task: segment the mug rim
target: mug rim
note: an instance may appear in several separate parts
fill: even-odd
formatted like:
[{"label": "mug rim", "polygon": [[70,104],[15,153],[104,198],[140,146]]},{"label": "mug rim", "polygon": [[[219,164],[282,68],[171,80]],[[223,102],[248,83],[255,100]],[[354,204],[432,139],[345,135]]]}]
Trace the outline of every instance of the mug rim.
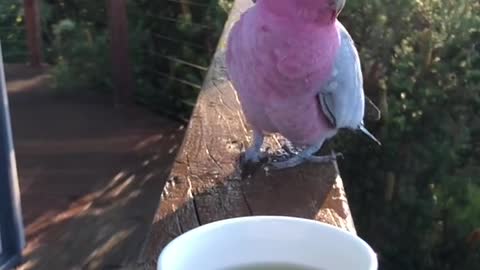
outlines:
[{"label": "mug rim", "polygon": [[235,224],[252,221],[280,221],[295,222],[312,225],[335,231],[351,239],[361,245],[363,249],[367,252],[369,259],[369,270],[378,270],[378,260],[377,255],[368,243],[356,234],[345,230],[333,225],[323,222],[311,219],[290,216],[270,215],[257,215],[255,216],[246,216],[223,219],[205,224],[192,229],[178,236],[167,244],[160,253],[157,260],[157,270],[159,270],[160,264],[164,259],[166,253],[171,253],[168,251],[175,247],[176,243],[193,236],[214,230],[219,227],[231,224]]}]

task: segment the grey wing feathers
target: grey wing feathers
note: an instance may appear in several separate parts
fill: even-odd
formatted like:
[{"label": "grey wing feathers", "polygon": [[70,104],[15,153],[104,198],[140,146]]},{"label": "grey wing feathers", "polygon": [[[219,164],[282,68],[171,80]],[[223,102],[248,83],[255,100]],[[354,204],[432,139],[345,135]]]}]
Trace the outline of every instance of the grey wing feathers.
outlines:
[{"label": "grey wing feathers", "polygon": [[359,56],[352,39],[346,29],[338,21],[341,40],[341,45],[336,56],[333,73],[331,78],[321,90],[318,95],[321,106],[324,113],[336,128],[347,128],[358,129],[359,125],[363,124],[364,111],[365,107],[365,98],[363,88],[363,80]]}]

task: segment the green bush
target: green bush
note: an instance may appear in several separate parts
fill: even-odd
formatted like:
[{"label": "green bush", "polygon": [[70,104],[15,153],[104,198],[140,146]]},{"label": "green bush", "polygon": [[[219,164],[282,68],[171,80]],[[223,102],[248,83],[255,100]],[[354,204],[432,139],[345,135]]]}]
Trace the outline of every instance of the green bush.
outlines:
[{"label": "green bush", "polygon": [[54,38],[52,46],[56,55],[55,62],[55,66],[53,70],[57,90],[66,91],[88,91],[92,90],[101,91],[111,91],[109,44],[106,35],[104,31],[96,31],[96,29],[85,27],[78,23],[69,19],[64,19],[52,26],[52,30]]},{"label": "green bush", "polygon": [[233,1],[229,0],[177,1],[165,1],[156,3],[146,0],[135,0],[129,2],[129,11],[132,60],[134,60],[135,77],[137,77],[138,101],[150,107],[183,119],[188,119],[195,102],[221,33],[230,8]]},{"label": "green bush", "polygon": [[[184,120],[188,118],[194,104],[219,38],[232,1],[230,0],[166,1],[129,0],[127,5],[129,26],[130,51],[136,85],[136,93],[137,101],[153,109],[158,110]],[[110,61],[106,6],[104,1],[80,1],[43,0],[42,4],[45,42],[51,50],[49,50],[48,59],[55,64],[54,72],[58,90],[100,90],[111,91]]]},{"label": "green bush", "polygon": [[24,24],[23,6],[21,1],[17,0],[2,0],[0,3],[0,40],[2,44],[3,57],[5,62],[12,62],[25,61],[27,55],[26,42],[26,38]]},{"label": "green bush", "polygon": [[55,80],[56,90],[61,92],[78,91],[100,91],[111,92],[109,43],[107,33],[107,27],[108,19],[106,14],[105,1],[87,1],[75,0],[71,1],[53,0],[41,0],[44,43],[47,49],[46,60],[54,65],[53,72]]},{"label": "green bush", "polygon": [[366,92],[379,104],[384,116],[380,123],[368,123],[376,132],[384,145],[378,148],[361,136],[346,136],[335,139],[336,149],[345,152],[346,158],[340,165],[358,230],[361,236],[367,239],[379,253],[381,269],[452,270],[467,270],[480,269],[480,245],[467,242],[468,235],[480,225],[480,54],[480,2],[473,0],[427,0],[423,1],[409,0],[387,1],[358,0],[348,2],[341,19],[352,34],[358,46],[364,66]]}]

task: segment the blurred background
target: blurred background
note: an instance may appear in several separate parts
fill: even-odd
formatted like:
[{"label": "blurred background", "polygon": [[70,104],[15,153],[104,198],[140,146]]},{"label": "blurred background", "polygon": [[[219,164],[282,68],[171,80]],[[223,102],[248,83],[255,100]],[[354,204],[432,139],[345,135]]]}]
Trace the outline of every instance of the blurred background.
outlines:
[{"label": "blurred background", "polygon": [[[356,134],[344,133],[334,139],[334,146],[346,156],[339,164],[358,234],[367,240],[378,253],[382,270],[471,270],[480,268],[480,5],[477,0],[350,0],[340,18],[355,40],[363,65],[366,93],[382,111],[382,120],[366,124],[382,142],[382,147],[377,147]],[[128,0],[129,50],[134,76],[136,102],[156,113],[179,123],[187,123],[233,1],[229,0],[166,0],[162,1]],[[108,26],[105,1],[63,0],[41,0],[41,35],[45,60],[49,65],[55,93],[73,93],[86,90],[101,93],[112,92]],[[18,0],[1,0],[0,5],[0,31],[5,61],[9,63],[27,62],[28,58],[23,3]]]}]

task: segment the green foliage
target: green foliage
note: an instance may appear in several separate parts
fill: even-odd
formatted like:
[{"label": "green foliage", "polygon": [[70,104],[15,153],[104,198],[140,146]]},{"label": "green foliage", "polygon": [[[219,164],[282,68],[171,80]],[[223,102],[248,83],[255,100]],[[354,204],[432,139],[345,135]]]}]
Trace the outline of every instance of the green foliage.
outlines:
[{"label": "green foliage", "polygon": [[184,119],[188,118],[195,101],[219,39],[232,2],[231,0],[175,1],[166,1],[155,3],[145,0],[131,0],[129,4],[130,31],[132,52],[138,89],[138,100],[143,104]]},{"label": "green foliage", "polygon": [[[219,38],[232,0],[164,1],[130,0],[127,7],[129,24],[129,44],[137,92],[137,100],[147,106],[179,118],[187,119],[194,104]],[[47,60],[56,64],[54,71],[58,90],[111,90],[108,30],[105,1],[85,1],[43,0],[42,4],[44,39],[47,46]]]},{"label": "green foliage", "polygon": [[428,0],[423,1],[403,0],[388,2],[359,0],[349,2],[341,18],[358,44],[364,67],[366,91],[380,106],[385,118],[379,123],[368,123],[376,132],[383,143],[383,147],[376,147],[360,136],[346,136],[336,139],[337,148],[345,152],[347,159],[340,164],[359,233],[371,243],[379,253],[381,269],[458,270],[480,269],[480,245],[470,245],[466,239],[473,230],[480,227],[480,115],[480,46],[480,5],[478,1]]},{"label": "green foliage", "polygon": [[2,44],[2,48],[4,59],[7,62],[24,61],[27,53],[26,44],[26,38],[24,26],[23,6],[21,1],[17,0],[2,0],[0,3],[0,40]]},{"label": "green foliage", "polygon": [[54,72],[56,85],[57,90],[68,91],[87,91],[91,90],[104,91],[109,91],[111,86],[109,73],[110,67],[109,45],[104,31],[94,33],[95,29],[84,27],[69,19],[65,19],[52,26],[54,37],[52,46],[56,55]]},{"label": "green foliage", "polygon": [[42,19],[44,39],[47,49],[47,60],[55,65],[53,70],[57,90],[62,91],[111,91],[109,44],[107,37],[107,19],[105,1],[86,1],[76,0],[72,1],[54,0],[42,0]]}]

